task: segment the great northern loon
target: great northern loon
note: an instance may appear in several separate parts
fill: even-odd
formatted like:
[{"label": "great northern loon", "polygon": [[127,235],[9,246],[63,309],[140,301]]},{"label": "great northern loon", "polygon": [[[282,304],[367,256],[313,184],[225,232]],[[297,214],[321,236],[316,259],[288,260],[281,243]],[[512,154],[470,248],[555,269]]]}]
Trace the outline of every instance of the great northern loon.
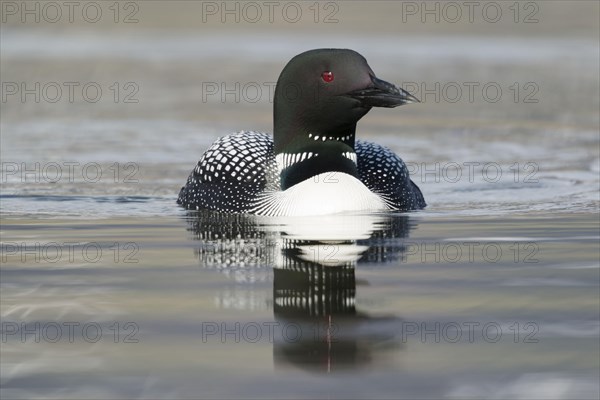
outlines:
[{"label": "great northern loon", "polygon": [[244,131],[220,138],[205,152],[180,191],[177,202],[187,209],[274,216],[293,216],[320,215],[356,211],[414,210],[424,208],[426,204],[420,190],[410,179],[408,170],[403,161],[389,149],[374,143],[355,140],[356,124],[372,107],[394,107],[418,101],[414,96],[399,87],[377,78],[364,57],[350,49],[316,49],[299,54],[290,60],[281,73],[277,82],[274,97],[274,139],[263,132]]}]

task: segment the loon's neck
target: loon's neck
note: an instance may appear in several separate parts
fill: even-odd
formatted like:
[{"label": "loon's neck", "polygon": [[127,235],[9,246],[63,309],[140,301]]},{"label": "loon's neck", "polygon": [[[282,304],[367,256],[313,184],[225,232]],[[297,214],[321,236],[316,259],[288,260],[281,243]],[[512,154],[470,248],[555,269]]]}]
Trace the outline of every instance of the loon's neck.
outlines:
[{"label": "loon's neck", "polygon": [[[296,184],[326,172],[342,172],[358,178],[356,155],[354,149],[356,124],[347,129],[323,134],[308,132],[296,133],[292,135],[277,135],[282,132],[275,132],[275,151],[278,167],[280,171],[281,189],[285,190]],[[335,182],[335,174],[330,177],[331,182]],[[281,142],[289,138],[287,143]]]}]

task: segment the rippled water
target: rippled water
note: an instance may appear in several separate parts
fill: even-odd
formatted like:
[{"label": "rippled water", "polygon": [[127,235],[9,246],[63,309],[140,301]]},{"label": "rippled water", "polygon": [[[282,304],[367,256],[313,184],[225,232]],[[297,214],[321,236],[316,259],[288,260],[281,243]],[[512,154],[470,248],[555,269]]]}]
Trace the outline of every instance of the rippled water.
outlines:
[{"label": "rippled water", "polygon": [[[361,35],[340,25],[323,38],[324,27],[298,34],[280,28],[277,35],[254,31],[246,43],[232,33],[213,38],[200,31],[159,30],[99,32],[69,28],[46,31],[2,26],[2,82],[97,82],[105,92],[100,101],[2,101],[2,157],[1,378],[1,398],[599,398],[600,347],[599,178],[600,167],[598,49],[597,35],[556,34],[479,37],[466,31],[456,35],[432,34],[390,35],[377,31],[377,19],[365,13],[369,33]],[[263,218],[186,212],[175,205],[176,194],[204,149],[219,136],[241,129],[271,131],[271,101],[265,94],[256,102],[204,97],[202,82],[253,83],[266,89],[289,58],[302,50],[325,45],[353,48],[364,54],[379,77],[416,88],[423,103],[394,110],[373,110],[360,122],[357,136],[389,146],[404,158],[430,206],[419,212],[303,218]],[[436,83],[466,87],[464,82],[496,83],[504,92],[495,103],[476,91],[474,102],[426,93]],[[116,81],[122,91],[128,81],[137,84],[136,103],[115,102],[110,87]]]}]

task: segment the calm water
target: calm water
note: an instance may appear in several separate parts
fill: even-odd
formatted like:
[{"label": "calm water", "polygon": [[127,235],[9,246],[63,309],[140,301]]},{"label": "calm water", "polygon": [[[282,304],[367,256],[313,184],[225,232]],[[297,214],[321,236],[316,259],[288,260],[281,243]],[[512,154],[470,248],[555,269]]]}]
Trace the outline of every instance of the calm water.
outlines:
[{"label": "calm water", "polygon": [[[377,7],[371,15],[348,10],[348,18],[365,18],[368,35],[359,35],[345,25],[292,32],[276,26],[277,33],[248,31],[249,45],[231,33],[209,38],[204,30],[178,31],[176,26],[141,26],[142,31],[94,31],[81,26],[42,30],[2,26],[2,81],[29,84],[97,83],[103,94],[97,103],[87,102],[77,90],[73,102],[40,89],[40,101],[10,97],[2,101],[1,288],[1,398],[599,398],[600,324],[599,184],[600,161],[597,21],[552,28],[540,23],[543,34],[529,35],[522,25],[510,37],[487,31],[485,25],[445,36],[441,25],[431,34],[394,35],[378,31]],[[175,205],[177,192],[205,148],[217,137],[239,129],[271,130],[271,104],[267,90],[287,60],[300,51],[325,45],[358,49],[380,77],[415,89],[423,103],[394,110],[372,110],[359,125],[358,136],[387,145],[403,157],[430,205],[423,211],[402,214],[344,215],[319,218],[262,218],[186,212]],[[206,94],[207,83],[240,85],[239,98]],[[497,101],[479,90],[484,86],[502,89]],[[479,83],[470,102],[466,82]],[[175,25],[173,9],[164,18]],[[463,93],[453,101],[457,86]]]}]

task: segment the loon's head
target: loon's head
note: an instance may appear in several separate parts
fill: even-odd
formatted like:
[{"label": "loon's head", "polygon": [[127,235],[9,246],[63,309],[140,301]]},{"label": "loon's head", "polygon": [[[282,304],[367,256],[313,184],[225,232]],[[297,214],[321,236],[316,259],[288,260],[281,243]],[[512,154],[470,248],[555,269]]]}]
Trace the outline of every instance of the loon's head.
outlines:
[{"label": "loon's head", "polygon": [[408,92],[376,77],[363,56],[353,50],[341,49],[316,49],[299,54],[290,60],[281,73],[277,82],[274,98],[274,150],[281,163],[282,185],[284,189],[310,176],[329,171],[339,171],[356,175],[355,157],[353,161],[356,123],[373,107],[393,107],[419,101]]}]

